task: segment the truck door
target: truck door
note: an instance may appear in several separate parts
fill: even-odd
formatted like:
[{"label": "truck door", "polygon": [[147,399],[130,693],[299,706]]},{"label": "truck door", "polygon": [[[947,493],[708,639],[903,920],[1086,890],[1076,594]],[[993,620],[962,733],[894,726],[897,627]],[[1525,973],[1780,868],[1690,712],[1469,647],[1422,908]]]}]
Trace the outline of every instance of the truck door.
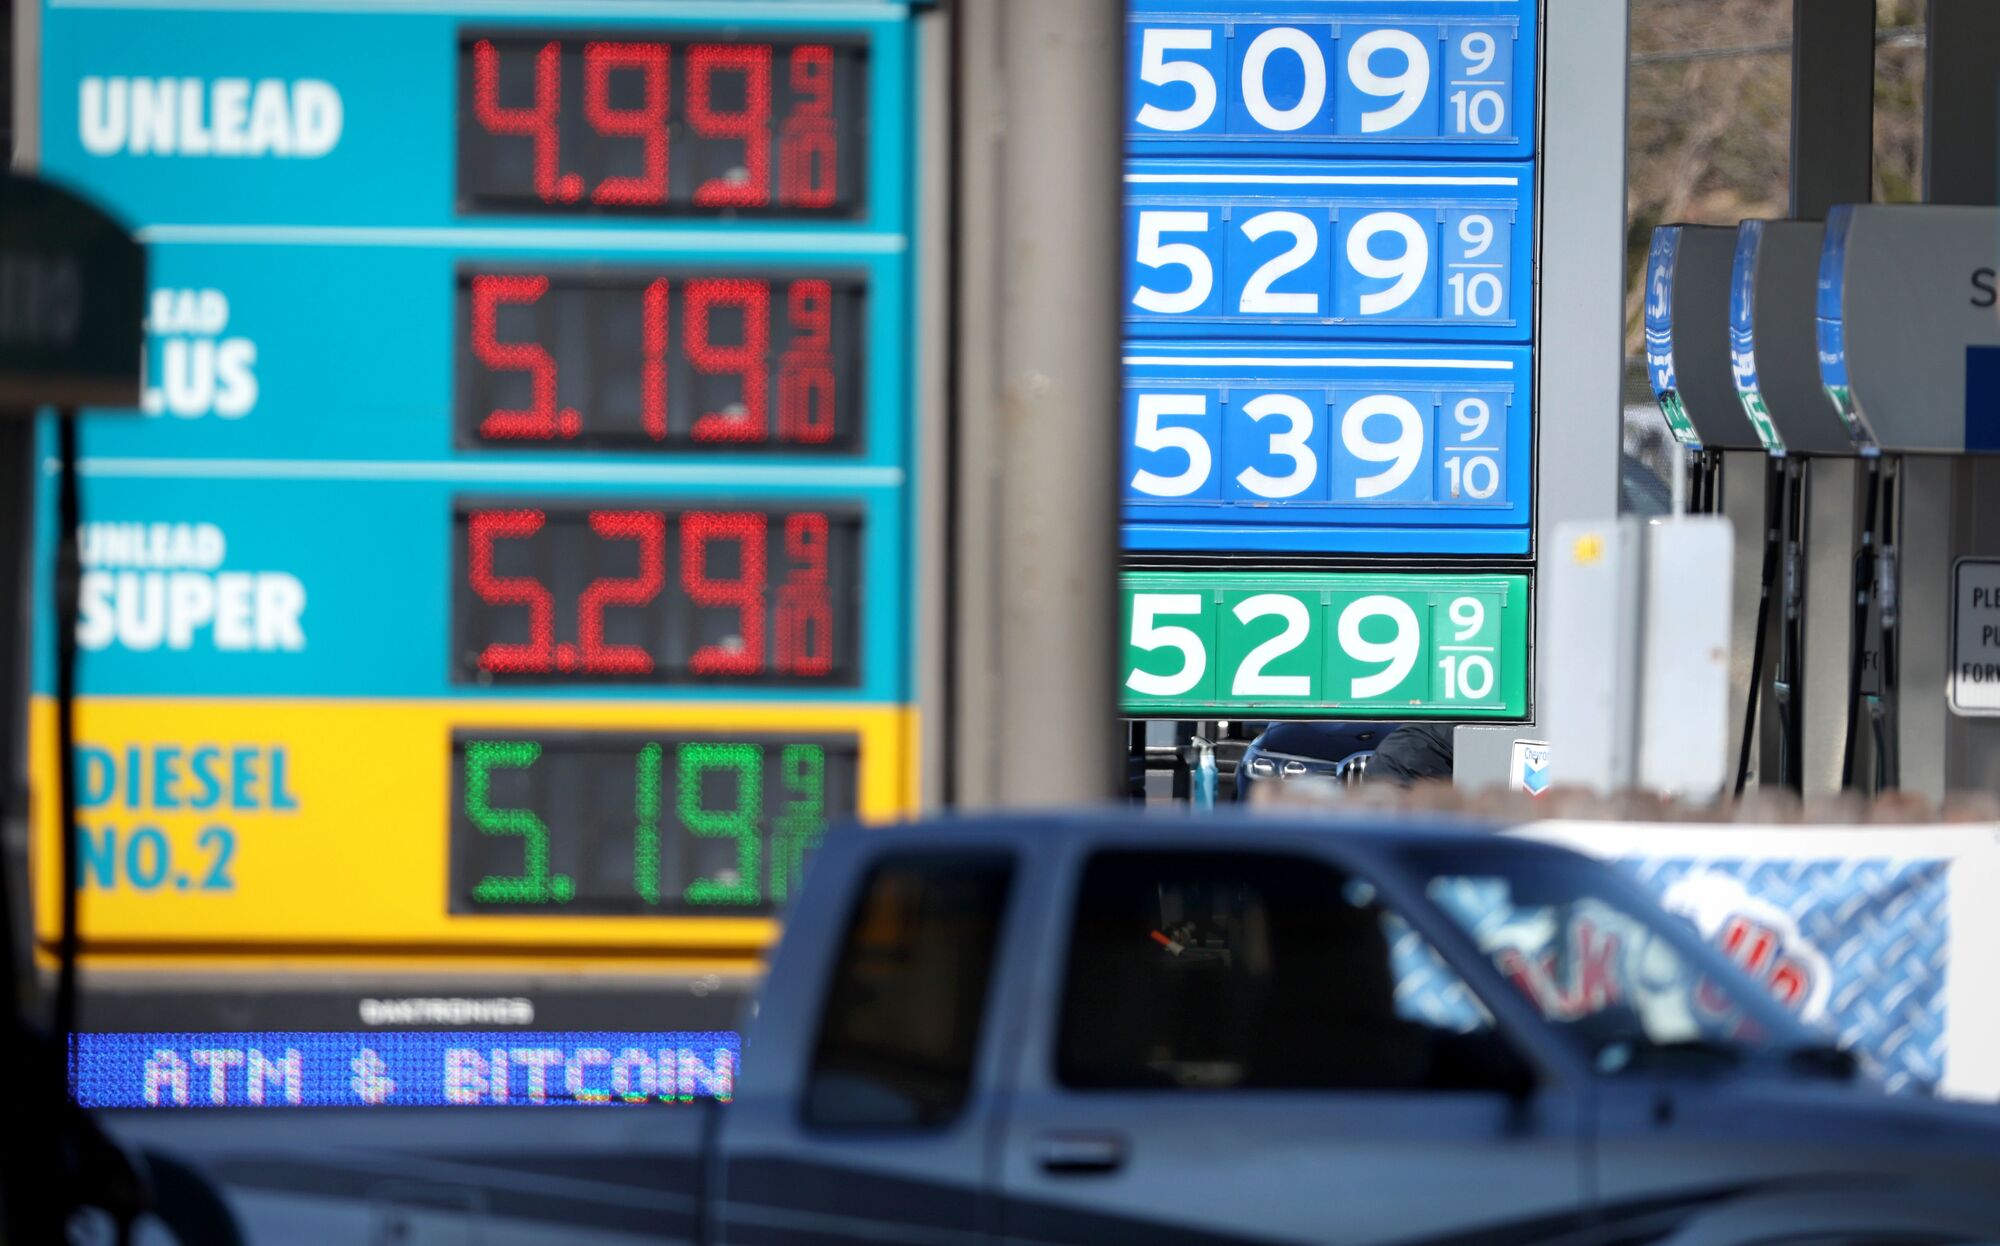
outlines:
[{"label": "truck door", "polygon": [[1083,860],[1069,912],[1048,915],[1058,959],[1051,1004],[1022,1043],[1001,1161],[1002,1225],[1009,1242],[1388,1242],[1491,1233],[1495,1240],[1538,1240],[1576,1224],[1582,1204],[1578,1095],[1534,1074],[1470,991],[1423,939],[1385,905],[1372,884],[1308,852],[1102,849]]},{"label": "truck door", "polygon": [[915,1242],[968,1246],[988,1239],[991,1096],[999,1055],[985,1034],[1018,863],[1010,849],[960,846],[947,850],[891,850],[858,870],[859,883],[837,914],[802,904],[787,932],[765,1010],[755,1030],[736,1101],[722,1109],[721,1160],[712,1190],[714,1241],[775,1246]]}]

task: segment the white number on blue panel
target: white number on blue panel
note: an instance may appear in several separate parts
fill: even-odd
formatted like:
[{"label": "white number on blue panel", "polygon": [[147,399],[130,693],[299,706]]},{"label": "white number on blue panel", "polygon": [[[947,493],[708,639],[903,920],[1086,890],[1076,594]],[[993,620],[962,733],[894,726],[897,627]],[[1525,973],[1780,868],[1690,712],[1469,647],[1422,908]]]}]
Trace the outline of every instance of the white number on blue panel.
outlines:
[{"label": "white number on blue panel", "polygon": [[1284,208],[1220,205],[1189,209],[1140,208],[1130,218],[1136,265],[1130,304],[1140,312],[1159,317],[1419,321],[1510,323],[1510,214],[1496,207],[1402,209],[1359,206]]},{"label": "white number on blue panel", "polygon": [[1133,122],[1137,131],[1164,134],[1304,135],[1348,139],[1511,140],[1513,29],[1504,26],[1327,24],[1269,25],[1243,23],[1142,26],[1137,32]]},{"label": "white number on blue panel", "polygon": [[1135,388],[1127,393],[1127,497],[1168,501],[1216,501],[1236,503],[1311,502],[1326,504],[1504,504],[1507,390],[1215,386]]}]

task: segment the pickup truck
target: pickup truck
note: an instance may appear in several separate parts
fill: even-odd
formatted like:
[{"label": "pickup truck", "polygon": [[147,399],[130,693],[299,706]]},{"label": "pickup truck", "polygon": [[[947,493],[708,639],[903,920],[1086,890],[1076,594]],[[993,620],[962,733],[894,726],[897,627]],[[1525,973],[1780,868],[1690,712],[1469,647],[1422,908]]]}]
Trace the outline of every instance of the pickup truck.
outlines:
[{"label": "pickup truck", "polygon": [[1934,1243],[2000,1239],[2000,1108],[1888,1096],[1611,867],[1488,829],[1247,816],[1191,820],[1105,813],[958,819],[830,834],[788,918],[747,1034],[733,1102],[681,1107],[330,1109],[111,1114],[104,1124],[133,1148],[165,1148],[221,1189],[246,1241],[286,1243],[933,1243],[1716,1243]]}]

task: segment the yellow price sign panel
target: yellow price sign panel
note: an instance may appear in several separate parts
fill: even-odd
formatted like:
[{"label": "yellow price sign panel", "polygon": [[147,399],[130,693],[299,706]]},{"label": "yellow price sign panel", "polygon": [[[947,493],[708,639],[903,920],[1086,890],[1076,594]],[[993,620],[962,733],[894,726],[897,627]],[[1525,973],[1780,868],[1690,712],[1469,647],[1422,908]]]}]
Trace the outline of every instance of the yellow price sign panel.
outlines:
[{"label": "yellow price sign panel", "polygon": [[[127,957],[243,954],[441,957],[463,953],[570,957],[653,950],[745,956],[764,948],[775,934],[773,915],[796,886],[802,861],[830,820],[891,818],[910,812],[912,712],[903,706],[776,707],[588,703],[90,698],[78,706],[80,877],[85,951]],[[38,701],[34,725],[36,930],[46,945],[55,939],[60,902],[53,704]]]}]

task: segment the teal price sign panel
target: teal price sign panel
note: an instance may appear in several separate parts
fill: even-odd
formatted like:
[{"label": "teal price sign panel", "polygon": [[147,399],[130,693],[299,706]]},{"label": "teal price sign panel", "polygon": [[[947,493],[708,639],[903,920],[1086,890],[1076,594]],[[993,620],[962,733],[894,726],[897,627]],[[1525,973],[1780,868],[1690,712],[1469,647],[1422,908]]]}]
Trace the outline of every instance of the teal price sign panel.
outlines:
[{"label": "teal price sign panel", "polygon": [[1352,573],[1261,574],[1200,571],[1127,573],[1122,583],[1122,710],[1136,716],[1227,713],[1255,717],[1517,719],[1526,716],[1529,581],[1522,575],[1435,575]]}]

